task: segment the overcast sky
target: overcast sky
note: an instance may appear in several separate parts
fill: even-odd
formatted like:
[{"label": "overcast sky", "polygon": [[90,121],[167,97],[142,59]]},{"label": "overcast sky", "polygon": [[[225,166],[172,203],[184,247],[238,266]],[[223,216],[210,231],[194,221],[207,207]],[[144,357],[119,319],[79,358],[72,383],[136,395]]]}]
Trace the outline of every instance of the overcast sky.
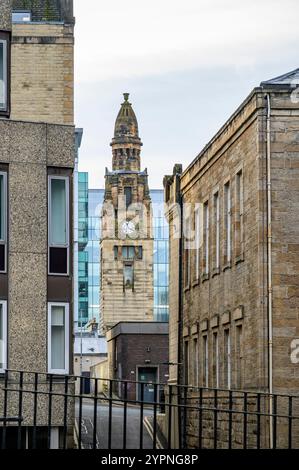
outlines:
[{"label": "overcast sky", "polygon": [[75,74],[75,104],[76,126],[85,128],[80,155],[80,171],[89,171],[89,184],[91,188],[103,188],[105,167],[111,168],[111,141],[116,117],[125,92],[130,92],[130,99],[138,119],[140,135],[144,145],[142,152],[142,167],[148,167],[150,188],[162,188],[163,175],[172,173],[173,164],[180,162],[186,167],[250,92],[252,88],[261,82],[299,67],[299,29],[298,24],[299,4],[297,0],[192,0],[74,0],[76,21]]}]

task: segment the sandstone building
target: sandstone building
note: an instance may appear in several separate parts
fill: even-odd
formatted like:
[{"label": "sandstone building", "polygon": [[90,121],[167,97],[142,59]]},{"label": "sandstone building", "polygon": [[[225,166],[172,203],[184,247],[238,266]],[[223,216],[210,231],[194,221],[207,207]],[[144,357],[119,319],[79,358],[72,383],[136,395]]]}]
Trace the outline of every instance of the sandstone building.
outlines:
[{"label": "sandstone building", "polygon": [[104,202],[102,214],[100,250],[101,254],[101,267],[100,280],[101,284],[100,315],[101,329],[105,332],[120,321],[151,321],[153,317],[153,242],[151,222],[151,200],[149,191],[147,170],[141,171],[140,156],[142,143],[139,137],[138,124],[128,94],[124,94],[124,100],[116,120],[114,135],[112,142],[112,172],[106,169]]},{"label": "sandstone building", "polygon": [[[72,347],[73,269],[72,265],[73,173],[75,154],[75,131],[72,115],[72,92],[73,80],[68,71],[71,65],[55,67],[51,59],[61,52],[55,44],[65,40],[58,37],[57,27],[61,32],[66,28],[69,32],[71,56],[73,36],[72,2],[46,2],[50,5],[68,5],[69,9],[59,17],[59,26],[55,26],[56,18],[38,18],[37,2],[26,2],[26,8],[30,13],[30,20],[11,24],[12,10],[23,8],[24,2],[2,0],[0,4],[0,149],[0,375],[0,416],[16,416],[18,412],[17,393],[3,393],[6,369],[44,372],[42,390],[48,390],[48,374],[58,376],[72,373],[73,356]],[[24,448],[32,438],[33,418],[38,429],[39,445],[44,446],[58,447],[63,433],[67,432],[63,417],[63,402],[53,397],[51,429],[48,435],[48,403],[44,396],[38,400],[38,411],[34,419],[32,397],[25,395],[22,412],[23,418],[19,445]],[[71,83],[70,105],[64,107],[59,89],[63,89],[66,82]],[[17,427],[10,426],[6,433],[12,447],[17,446]],[[69,405],[66,424],[71,432],[74,418],[73,408]],[[32,386],[33,376],[25,374],[23,379],[28,389]],[[16,377],[12,374],[7,377],[11,387]],[[63,392],[63,383],[58,378],[58,386]],[[2,420],[0,430],[0,442],[3,436]],[[52,92],[48,89],[57,85],[57,90]],[[51,106],[46,97],[50,92]]]},{"label": "sandstone building", "polygon": [[[180,165],[175,165],[173,174],[164,178],[166,203],[170,203],[168,214],[170,225],[170,363],[170,383],[182,383],[202,387],[212,387],[222,390],[245,390],[297,394],[299,389],[299,369],[291,357],[293,340],[299,337],[298,297],[299,267],[299,193],[298,189],[299,155],[299,103],[297,90],[299,74],[299,69],[283,76],[264,82],[252,92],[183,173]],[[196,446],[196,424],[191,417],[186,427],[187,445]],[[175,202],[183,208],[183,240],[178,239],[178,211]],[[273,435],[267,424],[261,430],[265,446],[270,446]],[[298,421],[293,430],[293,443],[299,446]],[[278,439],[277,445],[286,446],[286,435]],[[279,424],[281,432],[286,421],[281,420]],[[227,438],[223,438],[222,446],[227,447]],[[194,239],[199,241],[196,246],[189,244]],[[208,437],[203,445],[210,447]],[[189,212],[188,203],[193,207]]]}]

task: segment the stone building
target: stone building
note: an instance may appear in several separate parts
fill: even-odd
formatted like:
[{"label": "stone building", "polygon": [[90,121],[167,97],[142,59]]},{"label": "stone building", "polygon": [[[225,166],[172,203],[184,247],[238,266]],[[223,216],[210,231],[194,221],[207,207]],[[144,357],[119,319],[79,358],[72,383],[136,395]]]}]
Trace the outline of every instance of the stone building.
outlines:
[{"label": "stone building", "polygon": [[[73,284],[72,249],[72,224],[73,212],[72,195],[75,152],[75,131],[71,111],[67,118],[61,103],[61,94],[52,93],[50,108],[45,105],[47,88],[51,86],[50,81],[64,83],[64,68],[56,68],[51,79],[46,71],[54,66],[47,63],[49,44],[56,42],[55,35],[49,32],[55,27],[56,18],[35,24],[35,2],[26,2],[26,10],[30,10],[31,21],[11,25],[12,10],[24,3],[4,0],[0,4],[0,76],[1,83],[0,106],[0,327],[0,371],[1,375],[0,416],[4,415],[3,398],[3,375],[6,369],[36,371],[44,374],[40,390],[48,390],[47,374],[58,376],[72,373],[73,356],[72,337]],[[50,437],[50,447],[59,447],[63,426],[63,404],[61,400],[53,398]],[[44,395],[38,398],[38,409],[36,420],[40,446],[45,446],[48,441],[48,402]],[[24,394],[21,446],[26,446],[32,437],[33,414],[33,401],[29,394]],[[7,416],[18,416],[18,402],[16,393],[7,393]],[[74,409],[69,405],[67,417],[68,430],[72,432]],[[10,445],[16,446],[17,428],[9,426]],[[34,74],[38,74],[43,70],[43,92],[37,93],[36,84],[41,82],[41,77],[35,79]],[[33,376],[25,374],[24,380],[28,389],[32,386]],[[56,386],[63,392],[63,382],[59,379]],[[59,28],[63,28],[64,19],[60,17]],[[9,379],[9,385],[14,384],[13,375]],[[70,10],[73,2],[68,2]],[[24,50],[18,52],[19,45]]]},{"label": "stone building", "polygon": [[[170,203],[168,213],[170,224],[170,363],[170,383],[182,383],[203,387],[213,387],[223,390],[243,390],[298,394],[299,384],[299,368],[291,358],[293,340],[299,337],[298,297],[299,239],[299,195],[298,186],[299,164],[299,102],[296,88],[299,78],[299,69],[265,83],[255,88],[218,132],[183,172],[180,165],[176,165],[172,175],[164,177],[165,201]],[[198,442],[196,424],[191,416],[186,430],[187,446],[196,446]],[[261,429],[264,446],[273,445],[273,432],[266,423]],[[277,446],[285,446],[287,437],[283,432],[286,421],[280,420]],[[293,445],[299,446],[298,422],[293,424]],[[227,435],[219,438],[223,447],[227,447]],[[211,443],[207,436],[204,446],[209,447]],[[180,218],[184,219],[181,231]],[[182,230],[183,239],[178,238]]]},{"label": "stone building", "polygon": [[59,124],[73,124],[74,118],[74,69],[74,31],[73,0],[12,0],[13,12],[13,19],[11,49],[11,103],[12,107],[11,118],[16,119],[45,122]]},{"label": "stone building", "polygon": [[105,193],[102,213],[100,251],[101,255],[101,269],[100,278],[101,282],[100,315],[101,328],[103,332],[121,321],[151,321],[153,317],[153,240],[151,222],[151,200],[149,191],[147,170],[141,171],[140,166],[140,155],[142,143],[139,137],[137,120],[131,104],[128,100],[130,94],[124,94],[124,100],[116,120],[114,136],[112,140],[112,172],[106,169],[105,180]]}]

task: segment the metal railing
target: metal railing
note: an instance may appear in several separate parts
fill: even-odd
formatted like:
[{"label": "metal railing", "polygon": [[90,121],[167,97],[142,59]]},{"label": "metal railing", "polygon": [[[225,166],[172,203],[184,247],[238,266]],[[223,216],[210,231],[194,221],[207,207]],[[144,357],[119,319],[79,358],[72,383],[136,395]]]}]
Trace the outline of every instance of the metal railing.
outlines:
[{"label": "metal railing", "polygon": [[56,448],[124,449],[131,448],[137,449],[210,448],[257,448],[269,448],[269,431],[272,426],[273,448],[299,448],[299,396],[250,391],[206,388],[155,383],[69,376],[60,376],[44,373],[8,370],[0,380],[0,448]]}]

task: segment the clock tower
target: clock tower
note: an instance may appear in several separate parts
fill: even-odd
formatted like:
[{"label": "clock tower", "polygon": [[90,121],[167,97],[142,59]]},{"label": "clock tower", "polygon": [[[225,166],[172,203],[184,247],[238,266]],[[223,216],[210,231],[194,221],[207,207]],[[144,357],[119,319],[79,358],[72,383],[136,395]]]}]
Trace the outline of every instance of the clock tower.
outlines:
[{"label": "clock tower", "polygon": [[142,144],[139,134],[137,119],[130,102],[128,93],[124,93],[124,101],[118,114],[115,125],[114,136],[111,143],[112,151],[112,171],[106,168],[105,179],[105,193],[101,221],[101,239],[100,243],[101,259],[100,320],[102,333],[121,321],[153,321],[153,248],[151,200],[149,191],[147,170],[141,171],[140,156]]}]

